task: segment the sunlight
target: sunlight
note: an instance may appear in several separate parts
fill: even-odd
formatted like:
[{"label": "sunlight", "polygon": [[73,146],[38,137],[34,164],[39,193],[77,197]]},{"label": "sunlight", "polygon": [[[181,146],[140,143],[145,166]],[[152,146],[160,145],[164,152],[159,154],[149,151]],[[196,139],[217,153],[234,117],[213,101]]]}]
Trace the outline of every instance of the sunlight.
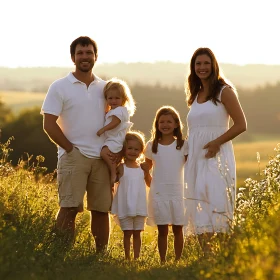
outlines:
[{"label": "sunlight", "polygon": [[[69,56],[69,46],[73,39],[81,35],[87,35],[95,39],[99,46],[99,63],[132,62],[152,62],[159,61],[188,62],[194,50],[199,47],[204,46],[212,48],[220,62],[236,64],[280,64],[280,56],[275,56],[280,47],[277,37],[278,17],[277,1],[254,1],[254,8],[251,1],[230,1],[214,0],[191,1],[175,0],[172,7],[167,0],[157,1],[130,1],[126,0],[116,1],[111,0],[95,2],[85,0],[82,5],[73,0],[67,1],[67,12],[64,13],[66,2],[62,1],[56,1],[14,0],[1,3],[2,10],[8,11],[1,16],[0,21],[1,26],[6,26],[2,30],[1,42],[0,66],[16,67],[49,66],[72,66]],[[13,23],[9,11],[13,11]],[[18,9],[12,9],[16,5]]]}]

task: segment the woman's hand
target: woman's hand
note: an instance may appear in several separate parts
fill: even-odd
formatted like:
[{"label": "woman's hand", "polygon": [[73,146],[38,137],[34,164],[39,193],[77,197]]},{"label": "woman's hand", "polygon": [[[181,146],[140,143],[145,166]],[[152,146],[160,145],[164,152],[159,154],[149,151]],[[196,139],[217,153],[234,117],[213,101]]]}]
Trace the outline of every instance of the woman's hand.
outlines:
[{"label": "woman's hand", "polygon": [[206,144],[203,148],[203,149],[207,149],[207,151],[205,155],[206,158],[212,158],[216,156],[216,155],[220,150],[220,143],[218,141],[214,140]]}]

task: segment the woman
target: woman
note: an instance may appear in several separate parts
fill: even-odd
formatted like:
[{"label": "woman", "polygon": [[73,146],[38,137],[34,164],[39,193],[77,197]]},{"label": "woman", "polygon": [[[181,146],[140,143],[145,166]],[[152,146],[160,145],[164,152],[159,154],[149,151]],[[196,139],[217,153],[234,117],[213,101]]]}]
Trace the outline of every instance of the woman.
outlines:
[{"label": "woman", "polygon": [[[234,87],[221,76],[218,63],[212,51],[208,48],[199,48],[194,53],[191,59],[190,66],[190,73],[188,77],[186,85],[187,103],[190,108],[187,119],[188,127],[188,137],[189,153],[185,169],[187,222],[187,232],[198,234],[200,243],[203,249],[207,250],[206,245],[214,232],[227,232],[230,227],[230,223],[233,218],[233,213],[235,201],[236,185],[236,174],[234,154],[231,140],[246,130],[246,120],[236,93]],[[229,129],[229,121],[231,117],[233,124]]]}]

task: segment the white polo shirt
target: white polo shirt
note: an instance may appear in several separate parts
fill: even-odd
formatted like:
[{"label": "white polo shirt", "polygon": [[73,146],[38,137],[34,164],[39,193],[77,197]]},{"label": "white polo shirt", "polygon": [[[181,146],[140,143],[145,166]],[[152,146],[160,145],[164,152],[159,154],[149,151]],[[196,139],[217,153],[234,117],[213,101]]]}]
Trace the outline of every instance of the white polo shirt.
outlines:
[{"label": "white polo shirt", "polygon": [[[87,89],[86,84],[76,79],[71,72],[67,76],[54,82],[50,87],[43,103],[41,112],[42,114],[46,113],[58,116],[58,124],[66,137],[74,146],[78,147],[82,154],[89,158],[96,157],[100,157],[100,152],[104,142],[104,134],[99,137],[96,134],[98,130],[104,126],[105,112],[105,99],[103,94],[103,90],[106,82],[94,75],[94,80]],[[61,157],[65,151],[62,147],[58,147],[58,157]]]}]

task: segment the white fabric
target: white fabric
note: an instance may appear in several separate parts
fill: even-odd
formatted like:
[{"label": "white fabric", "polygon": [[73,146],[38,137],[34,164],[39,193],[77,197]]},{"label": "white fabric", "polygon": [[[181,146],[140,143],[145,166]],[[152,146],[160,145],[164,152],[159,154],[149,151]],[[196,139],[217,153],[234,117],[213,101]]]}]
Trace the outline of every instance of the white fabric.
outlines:
[{"label": "white fabric", "polygon": [[[233,211],[235,199],[235,162],[233,149],[231,141],[224,144],[220,147],[220,151],[215,158],[206,159],[205,155],[207,151],[203,146],[225,133],[228,129],[229,125],[229,116],[223,104],[218,102],[216,106],[211,100],[201,104],[199,104],[195,98],[187,117],[188,129],[188,140],[189,152],[188,159],[185,166],[185,177],[186,187],[185,191],[187,216],[186,214],[187,233],[220,232],[225,232],[229,229],[228,221],[233,218]],[[219,97],[221,99],[223,87]]]},{"label": "white fabric", "polygon": [[186,140],[181,150],[176,150],[176,139],[171,145],[164,145],[158,144],[158,149],[157,154],[152,153],[152,141],[148,142],[145,149],[145,156],[149,159],[153,161],[152,181],[149,193],[148,204],[148,217],[147,224],[151,226],[160,225],[183,225],[185,221],[184,217],[185,213],[184,204],[184,171],[185,155],[189,154]]},{"label": "white fabric", "polygon": [[117,153],[121,151],[123,147],[123,144],[125,139],[125,135],[132,125],[132,123],[128,120],[130,120],[128,111],[126,107],[120,106],[118,108],[112,109],[106,114],[105,119],[105,125],[109,124],[112,120],[112,116],[116,116],[121,122],[116,128],[109,130],[105,132],[105,141],[104,146],[108,146],[109,150],[114,153]]},{"label": "white fabric", "polygon": [[122,230],[144,230],[145,223],[146,217],[142,216],[138,216],[134,217],[128,217],[121,219],[119,219],[119,223]]},{"label": "white fabric", "polygon": [[[67,139],[75,146],[87,157],[100,157],[100,152],[105,140],[104,134],[99,138],[96,134],[99,129],[104,126],[105,106],[105,99],[103,93],[103,89],[106,82],[102,80],[98,77],[94,75],[94,80],[87,88],[86,84],[76,79],[71,72],[67,76],[54,82],[50,87],[43,103],[41,112],[58,116],[58,120],[57,122]],[[65,150],[58,146],[58,157],[62,156]]]},{"label": "white fabric", "polygon": [[111,213],[115,215],[120,219],[131,216],[131,217],[140,216],[147,216],[146,188],[144,177],[144,173],[141,167],[137,168],[129,168],[123,163],[124,170],[123,175],[120,179],[120,182],[113,200]]}]

